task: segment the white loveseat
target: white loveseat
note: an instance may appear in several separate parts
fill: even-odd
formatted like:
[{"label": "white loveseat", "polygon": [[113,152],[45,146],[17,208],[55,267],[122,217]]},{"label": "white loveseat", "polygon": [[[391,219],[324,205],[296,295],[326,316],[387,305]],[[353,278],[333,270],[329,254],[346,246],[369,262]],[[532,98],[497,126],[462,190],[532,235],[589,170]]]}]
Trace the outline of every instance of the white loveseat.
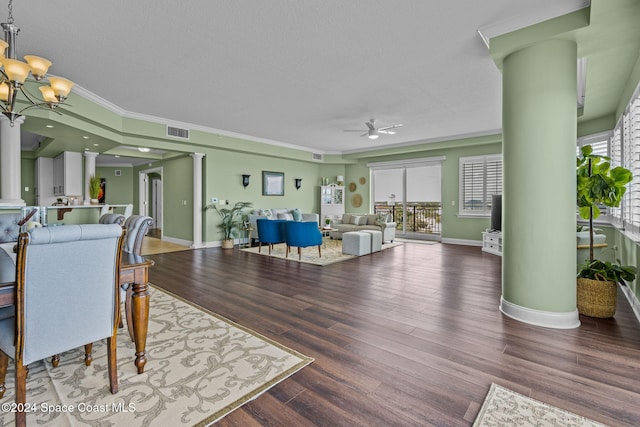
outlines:
[{"label": "white loveseat", "polygon": [[332,220],[331,226],[334,230],[330,232],[330,237],[334,239],[342,239],[342,234],[346,232],[368,230],[378,230],[382,232],[382,242],[391,242],[395,239],[396,223],[391,221],[388,214],[343,214],[341,218]]},{"label": "white loveseat", "polygon": [[270,209],[257,209],[250,213],[248,217],[252,230],[250,235],[251,239],[258,239],[257,222],[258,218],[275,219],[296,220],[306,222],[314,221],[317,225],[319,222],[319,214],[315,213],[301,213],[299,209],[295,208],[274,208]]}]

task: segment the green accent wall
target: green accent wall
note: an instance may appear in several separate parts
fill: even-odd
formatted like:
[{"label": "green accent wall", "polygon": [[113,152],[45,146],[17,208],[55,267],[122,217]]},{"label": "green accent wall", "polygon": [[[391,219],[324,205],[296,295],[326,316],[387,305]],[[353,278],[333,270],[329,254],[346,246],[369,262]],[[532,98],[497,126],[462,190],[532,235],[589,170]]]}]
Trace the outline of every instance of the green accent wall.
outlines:
[{"label": "green accent wall", "polygon": [[[133,167],[121,167],[95,167],[96,175],[106,180],[105,193],[105,203],[110,205],[121,204],[128,204],[133,202]],[[116,171],[120,171],[120,176],[116,176]]]}]

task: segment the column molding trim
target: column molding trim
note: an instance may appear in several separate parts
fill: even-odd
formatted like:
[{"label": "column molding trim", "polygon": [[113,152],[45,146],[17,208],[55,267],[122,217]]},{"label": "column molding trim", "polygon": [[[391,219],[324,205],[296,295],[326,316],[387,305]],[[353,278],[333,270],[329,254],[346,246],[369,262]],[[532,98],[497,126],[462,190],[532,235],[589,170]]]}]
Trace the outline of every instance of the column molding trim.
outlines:
[{"label": "column molding trim", "polygon": [[534,325],[544,327],[558,329],[572,329],[580,326],[579,315],[577,309],[570,312],[553,312],[543,311],[517,305],[505,300],[504,297],[501,297],[500,306],[500,311],[507,316],[515,320]]}]

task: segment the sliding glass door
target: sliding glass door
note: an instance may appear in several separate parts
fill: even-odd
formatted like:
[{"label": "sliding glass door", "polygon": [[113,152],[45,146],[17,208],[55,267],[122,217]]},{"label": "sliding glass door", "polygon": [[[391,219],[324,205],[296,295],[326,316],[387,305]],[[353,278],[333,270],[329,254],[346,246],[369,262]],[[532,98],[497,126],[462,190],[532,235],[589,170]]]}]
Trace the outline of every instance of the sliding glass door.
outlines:
[{"label": "sliding glass door", "polygon": [[400,237],[435,240],[440,240],[441,228],[441,161],[425,161],[421,162],[411,162],[406,165],[372,165],[374,212],[385,212],[390,213],[397,224],[397,230],[396,234]]}]

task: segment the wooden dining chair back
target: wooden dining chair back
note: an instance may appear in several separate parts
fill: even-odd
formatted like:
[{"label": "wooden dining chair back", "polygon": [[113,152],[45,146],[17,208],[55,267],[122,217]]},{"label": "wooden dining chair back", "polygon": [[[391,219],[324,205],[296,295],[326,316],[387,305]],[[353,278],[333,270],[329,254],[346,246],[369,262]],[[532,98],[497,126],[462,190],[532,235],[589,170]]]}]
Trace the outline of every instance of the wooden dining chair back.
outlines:
[{"label": "wooden dining chair back", "polygon": [[122,226],[123,225],[125,220],[125,216],[122,214],[107,213],[102,215],[101,215],[99,219],[99,224],[117,224]]},{"label": "wooden dining chair back", "polygon": [[[127,235],[123,247],[123,251],[129,253],[140,256],[141,254],[143,240],[152,222],[152,218],[147,216],[135,215],[131,215],[124,221],[124,226],[127,231]],[[125,312],[125,316],[127,320],[127,327],[131,340],[134,341],[132,304],[133,290],[131,284],[127,283],[121,285],[121,299],[124,300]],[[120,327],[123,326],[122,321],[120,321]]]},{"label": "wooden dining chair back", "polygon": [[[8,356],[15,360],[16,407],[22,409],[26,400],[26,367],[31,363],[91,343],[107,338],[110,391],[115,394],[118,389],[116,359],[116,337],[119,312],[119,288],[118,284],[124,231],[121,226],[114,224],[86,224],[36,228],[19,235],[16,265],[16,283],[15,316],[0,320],[0,391],[3,395]],[[25,425],[25,412],[17,412],[15,425]],[[86,346],[85,363],[91,362],[90,345]]]}]

